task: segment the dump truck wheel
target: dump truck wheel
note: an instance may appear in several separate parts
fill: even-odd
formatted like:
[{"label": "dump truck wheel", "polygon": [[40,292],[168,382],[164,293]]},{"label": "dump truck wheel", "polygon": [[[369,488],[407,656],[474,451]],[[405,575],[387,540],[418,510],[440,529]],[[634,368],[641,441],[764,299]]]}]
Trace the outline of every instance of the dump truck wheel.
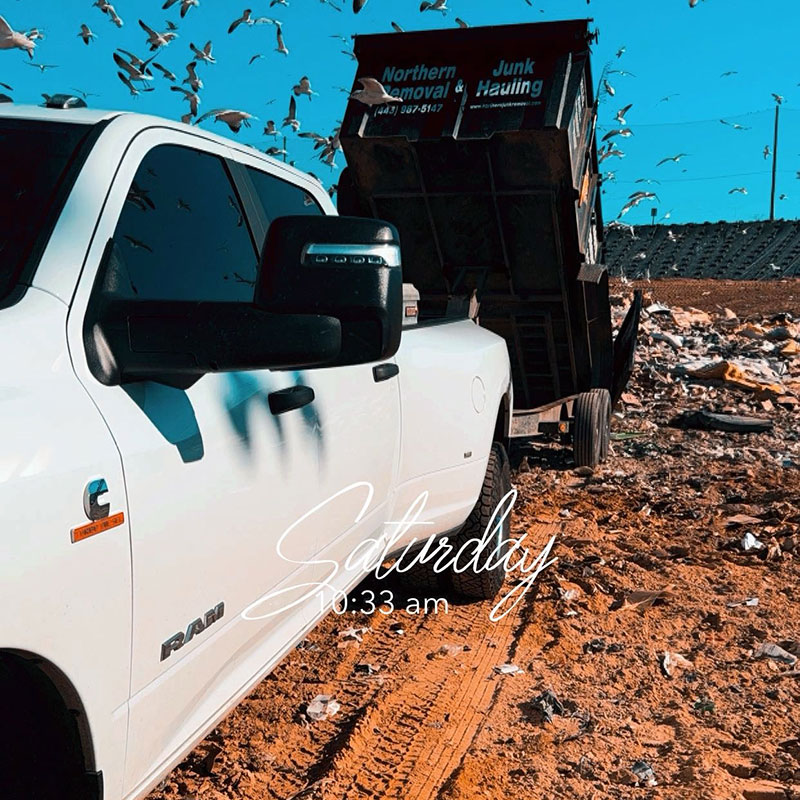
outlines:
[{"label": "dump truck wheel", "polygon": [[607,458],[609,448],[611,403],[608,389],[593,389],[588,392],[579,394],[574,403],[574,430],[573,441],[574,459],[577,466],[595,467]]},{"label": "dump truck wheel", "polygon": [[[448,574],[453,591],[466,597],[480,599],[491,599],[496,596],[505,579],[504,563],[500,561],[507,548],[510,535],[510,514],[506,515],[501,524],[493,524],[492,519],[503,498],[511,489],[509,459],[501,443],[493,443],[480,496],[465,524],[451,542],[456,553],[469,540],[482,538],[491,522],[491,545],[478,557],[476,568],[462,571],[450,570]],[[493,562],[493,568],[487,568]]]}]

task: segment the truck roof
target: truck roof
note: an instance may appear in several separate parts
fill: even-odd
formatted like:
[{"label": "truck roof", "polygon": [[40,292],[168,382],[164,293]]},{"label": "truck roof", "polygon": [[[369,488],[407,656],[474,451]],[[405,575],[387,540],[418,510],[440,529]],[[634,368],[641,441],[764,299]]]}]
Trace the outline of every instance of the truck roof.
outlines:
[{"label": "truck roof", "polygon": [[0,104],[0,119],[26,119],[39,122],[66,123],[88,125],[93,125],[113,120],[115,128],[130,137],[134,136],[141,130],[158,126],[190,132],[205,139],[220,143],[229,148],[273,164],[279,164],[282,170],[304,181],[314,181],[313,176],[306,172],[269,156],[256,148],[230,138],[219,135],[206,129],[167,118],[133,112],[83,108],[55,109],[32,105],[7,104]]}]

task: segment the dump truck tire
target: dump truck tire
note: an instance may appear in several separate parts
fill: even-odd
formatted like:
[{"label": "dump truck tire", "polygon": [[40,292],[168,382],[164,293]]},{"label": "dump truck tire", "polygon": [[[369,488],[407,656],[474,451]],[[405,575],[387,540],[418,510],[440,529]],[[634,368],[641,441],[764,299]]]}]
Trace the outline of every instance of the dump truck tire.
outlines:
[{"label": "dump truck tire", "polygon": [[[451,542],[456,552],[469,540],[482,538],[503,498],[511,489],[509,460],[503,445],[494,442],[490,453],[481,493],[473,510],[462,528]],[[453,591],[463,596],[478,599],[493,599],[499,591],[505,579],[504,563],[499,560],[507,548],[510,535],[510,513],[500,525],[492,525],[492,539],[494,555],[490,557],[495,566],[491,569],[485,568],[489,552],[479,558],[477,569],[460,571],[450,570],[448,574]]]},{"label": "dump truck tire", "polygon": [[593,389],[588,392],[579,394],[574,403],[574,424],[573,447],[576,466],[585,466],[593,468],[606,459],[609,451],[611,405],[609,392],[605,389]]}]

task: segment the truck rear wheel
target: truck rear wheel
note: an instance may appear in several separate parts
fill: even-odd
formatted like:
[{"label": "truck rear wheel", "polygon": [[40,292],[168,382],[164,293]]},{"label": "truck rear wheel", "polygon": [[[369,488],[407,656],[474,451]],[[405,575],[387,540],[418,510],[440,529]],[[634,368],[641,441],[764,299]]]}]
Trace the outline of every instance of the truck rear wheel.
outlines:
[{"label": "truck rear wheel", "polygon": [[609,450],[611,404],[609,390],[596,388],[584,393],[579,394],[574,403],[574,426],[573,443],[574,459],[577,466],[595,467],[607,458]]},{"label": "truck rear wheel", "polygon": [[[460,531],[451,541],[456,553],[469,539],[482,539],[502,499],[511,489],[509,460],[504,447],[498,443],[493,443],[480,496],[469,517]],[[479,599],[491,599],[496,596],[505,579],[504,562],[496,563],[491,569],[487,568],[487,559],[498,562],[507,549],[510,532],[510,513],[501,524],[493,524],[490,537],[491,544],[480,558],[476,569],[467,569],[463,571],[450,570],[448,574],[452,590],[464,596]]]}]

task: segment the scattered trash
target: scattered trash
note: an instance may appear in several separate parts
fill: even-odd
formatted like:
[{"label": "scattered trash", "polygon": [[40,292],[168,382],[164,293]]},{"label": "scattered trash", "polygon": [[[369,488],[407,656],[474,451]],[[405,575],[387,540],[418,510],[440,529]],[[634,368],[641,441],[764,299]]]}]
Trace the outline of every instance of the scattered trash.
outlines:
[{"label": "scattered trash", "polygon": [[637,761],[632,765],[631,770],[637,778],[639,782],[651,787],[657,785],[654,771],[651,765],[644,761]]},{"label": "scattered trash", "polygon": [[373,665],[369,663],[364,662],[355,664],[353,669],[356,674],[365,675],[373,675],[379,671],[379,667]]},{"label": "scattered trash", "polygon": [[773,424],[770,420],[752,417],[714,413],[703,410],[684,412],[673,418],[669,423],[671,427],[714,431],[742,433],[753,433],[764,432],[772,430]]},{"label": "scattered trash", "polygon": [[773,643],[762,643],[753,653],[753,658],[767,658],[775,660],[793,667],[798,660],[797,656],[790,653],[777,644]]},{"label": "scattered trash", "polygon": [[494,671],[499,674],[506,674],[511,675],[520,674],[524,671],[521,668],[514,664],[509,663],[505,663],[494,667]]},{"label": "scattered trash", "polygon": [[664,342],[673,348],[676,352],[682,349],[684,345],[684,341],[683,337],[671,334],[667,332],[659,331],[651,331],[650,335],[653,340]]},{"label": "scattered trash", "polygon": [[724,360],[693,369],[687,369],[686,374],[690,377],[706,381],[719,381],[727,385],[740,389],[744,389],[758,393],[778,396],[786,394],[784,387],[778,383],[772,382],[752,373],[745,368],[733,362]]},{"label": "scattered trash", "polygon": [[744,514],[738,514],[733,516],[726,518],[725,523],[728,527],[734,526],[753,525],[762,524],[762,519]]},{"label": "scattered trash", "polygon": [[740,546],[743,552],[759,551],[764,548],[765,544],[759,540],[757,538],[752,532],[745,533],[740,542]]},{"label": "scattered trash", "polygon": [[693,668],[693,663],[680,654],[675,652],[666,651],[659,656],[659,665],[664,675],[671,678],[674,671],[678,668]]},{"label": "scattered trash", "polygon": [[759,597],[750,597],[743,601],[739,602],[731,602],[727,603],[727,608],[734,608],[743,606],[752,607],[758,606],[759,602]]},{"label": "scattered trash", "polygon": [[670,599],[673,595],[674,589],[674,585],[670,585],[662,589],[654,591],[640,590],[630,593],[624,600],[618,610],[641,609],[646,609],[658,602]]},{"label": "scattered trash", "polygon": [[464,648],[462,645],[450,644],[442,644],[439,648],[434,655],[452,656],[457,654],[463,652]]},{"label": "scattered trash", "polygon": [[355,641],[359,642],[363,641],[363,634],[367,632],[367,627],[354,628],[352,627],[339,633],[339,637],[345,641]]},{"label": "scattered trash", "polygon": [[553,715],[564,715],[565,709],[553,691],[546,690],[532,701],[532,705],[541,711],[546,722],[553,722]]},{"label": "scattered trash", "polygon": [[390,626],[390,630],[396,634],[396,635],[401,636],[405,634],[405,630],[402,623],[392,623]]},{"label": "scattered trash", "polygon": [[309,703],[306,709],[306,716],[312,721],[319,721],[327,719],[335,715],[341,708],[340,704],[330,695],[318,695]]}]

